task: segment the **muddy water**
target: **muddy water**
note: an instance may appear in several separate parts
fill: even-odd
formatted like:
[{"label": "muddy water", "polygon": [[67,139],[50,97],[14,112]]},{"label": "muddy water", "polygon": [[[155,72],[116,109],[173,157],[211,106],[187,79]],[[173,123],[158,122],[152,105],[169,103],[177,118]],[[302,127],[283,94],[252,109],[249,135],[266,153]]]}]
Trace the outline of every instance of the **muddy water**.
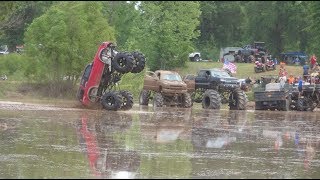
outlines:
[{"label": "muddy water", "polygon": [[68,109],[60,108],[27,106],[22,104],[6,104],[0,110],[0,178],[165,178],[320,178],[320,112],[239,111],[166,108],[153,109],[152,107],[143,107],[135,106],[132,110],[124,112],[109,112],[101,110]]}]

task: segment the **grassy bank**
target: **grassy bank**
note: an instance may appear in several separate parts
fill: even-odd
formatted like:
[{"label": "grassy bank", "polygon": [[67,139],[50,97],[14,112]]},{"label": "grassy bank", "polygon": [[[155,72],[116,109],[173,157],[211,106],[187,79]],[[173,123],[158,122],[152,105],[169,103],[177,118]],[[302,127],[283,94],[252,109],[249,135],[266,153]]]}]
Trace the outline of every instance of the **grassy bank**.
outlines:
[{"label": "grassy bank", "polygon": [[[68,101],[72,104],[76,99],[76,92],[78,87],[71,88],[68,92],[63,93],[58,96],[48,96],[44,95],[43,91],[49,91],[44,88],[39,88],[39,86],[35,84],[26,84],[20,79],[13,76],[8,76],[8,80],[4,81],[0,80],[0,100],[10,100],[26,102],[32,102],[37,103],[46,102],[59,103],[64,101]],[[124,89],[128,90],[133,93],[135,102],[138,102],[139,94],[143,86],[143,81],[145,70],[143,72],[136,74],[129,73],[124,75],[121,80],[119,84],[120,89]],[[250,77],[258,79],[262,76],[267,75],[278,75],[279,69],[279,64],[276,70],[259,73],[254,73],[254,65],[250,63],[237,63],[237,74],[234,76],[238,78],[243,78]],[[200,69],[207,68],[221,68],[224,64],[220,62],[187,62],[186,67],[175,69],[183,76],[190,74],[196,74]],[[295,76],[302,76],[302,66],[288,66],[286,67],[288,74],[292,74]],[[247,92],[249,100],[253,101],[253,92]]]}]

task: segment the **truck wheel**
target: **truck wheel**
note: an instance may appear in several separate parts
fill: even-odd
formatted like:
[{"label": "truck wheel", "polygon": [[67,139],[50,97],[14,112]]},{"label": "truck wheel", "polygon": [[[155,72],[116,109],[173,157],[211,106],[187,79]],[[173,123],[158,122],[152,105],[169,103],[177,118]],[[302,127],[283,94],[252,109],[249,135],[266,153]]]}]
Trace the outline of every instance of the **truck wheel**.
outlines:
[{"label": "truck wheel", "polygon": [[200,60],[200,59],[199,55],[195,55],[194,57],[194,61],[197,62],[201,61]]},{"label": "truck wheel", "polygon": [[255,110],[262,110],[261,103],[262,102],[255,102]]},{"label": "truck wheel", "polygon": [[290,111],[290,101],[292,100],[288,99],[285,99],[287,100],[283,101],[283,105],[282,110],[285,111]]},{"label": "truck wheel", "polygon": [[162,107],[164,103],[164,99],[161,93],[157,92],[158,93],[155,93],[153,100],[153,106],[156,107]]},{"label": "truck wheel", "polygon": [[258,73],[259,72],[257,67],[254,67],[255,74],[256,73]]},{"label": "truck wheel", "polygon": [[205,109],[220,109],[221,103],[221,98],[218,92],[214,90],[206,90],[203,95],[202,103],[202,107]]},{"label": "truck wheel", "polygon": [[122,103],[122,97],[119,92],[114,91],[110,91],[106,93],[102,96],[101,101],[101,103],[104,109],[109,110],[117,111],[121,107]]},{"label": "truck wheel", "polygon": [[142,53],[138,52],[133,52],[132,55],[134,59],[133,62],[134,66],[133,64],[133,69],[130,71],[133,73],[138,73],[142,71],[144,69],[145,65],[145,57]]},{"label": "truck wheel", "polygon": [[304,106],[306,106],[306,102],[305,102],[304,98],[299,98],[296,103],[297,109],[299,111],[306,111],[307,108]]},{"label": "truck wheel", "polygon": [[149,102],[150,92],[151,91],[146,90],[142,90],[140,93],[139,100],[139,104],[142,105],[146,105],[147,106]]},{"label": "truck wheel", "polygon": [[182,107],[187,108],[191,107],[192,105],[192,99],[190,94],[188,93],[184,93],[182,96]]},{"label": "truck wheel", "polygon": [[240,90],[237,89],[237,90],[230,94],[229,99],[229,106],[230,110],[245,110],[246,108],[247,101],[246,94],[245,95],[244,91]]},{"label": "truck wheel", "polygon": [[112,65],[114,69],[120,73],[127,73],[131,71],[133,67],[133,57],[130,53],[124,52],[119,52],[112,61]]},{"label": "truck wheel", "polygon": [[122,96],[122,106],[119,108],[123,110],[128,110],[132,108],[134,103],[133,102],[133,95],[128,91],[120,91],[120,93]]}]

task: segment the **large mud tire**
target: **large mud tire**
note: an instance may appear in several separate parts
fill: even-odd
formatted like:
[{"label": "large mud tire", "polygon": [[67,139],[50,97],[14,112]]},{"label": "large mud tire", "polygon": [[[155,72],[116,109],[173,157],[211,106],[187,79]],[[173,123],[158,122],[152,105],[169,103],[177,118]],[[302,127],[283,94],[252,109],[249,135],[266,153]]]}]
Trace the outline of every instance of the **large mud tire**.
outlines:
[{"label": "large mud tire", "polygon": [[133,52],[132,55],[134,59],[133,60],[133,67],[131,71],[133,73],[138,73],[142,71],[145,67],[145,63],[146,63],[145,57],[142,53],[138,52]]},{"label": "large mud tire", "polygon": [[139,100],[139,105],[145,105],[147,106],[149,102],[150,96],[150,91],[146,90],[142,90],[140,93]]},{"label": "large mud tire", "polygon": [[101,103],[104,109],[109,110],[115,111],[119,110],[122,104],[122,97],[120,93],[115,91],[109,91],[103,95],[101,99]]},{"label": "large mud tire", "polygon": [[289,97],[284,101],[283,102],[282,110],[285,111],[290,111],[291,102],[291,100],[292,102],[291,97]]},{"label": "large mud tire", "polygon": [[131,93],[128,91],[122,90],[124,91],[120,91],[120,93],[122,96],[122,106],[119,108],[122,110],[128,110],[132,108],[134,103],[133,102],[133,97],[132,93]]},{"label": "large mud tire", "polygon": [[163,107],[164,103],[164,99],[162,94],[158,92],[156,93],[155,94],[153,98],[153,107]]},{"label": "large mud tire", "polygon": [[182,96],[182,107],[184,108],[188,108],[192,107],[193,104],[192,101],[191,95],[188,93],[184,93]]},{"label": "large mud tire", "polygon": [[112,66],[114,69],[115,70],[120,73],[126,73],[130,72],[133,68],[133,63],[134,59],[132,55],[130,53],[126,52],[119,52],[114,58],[112,61]]},{"label": "large mud tire", "polygon": [[262,107],[262,103],[260,102],[255,102],[255,110],[262,110],[263,108]]},{"label": "large mud tire", "polygon": [[238,89],[236,90],[232,93],[230,94],[229,99],[229,106],[230,110],[245,110],[246,108],[247,100],[248,102],[247,97],[243,90]]},{"label": "large mud tire", "polygon": [[205,109],[220,109],[221,105],[221,98],[218,92],[214,90],[206,90],[203,95],[202,103],[202,107]]}]

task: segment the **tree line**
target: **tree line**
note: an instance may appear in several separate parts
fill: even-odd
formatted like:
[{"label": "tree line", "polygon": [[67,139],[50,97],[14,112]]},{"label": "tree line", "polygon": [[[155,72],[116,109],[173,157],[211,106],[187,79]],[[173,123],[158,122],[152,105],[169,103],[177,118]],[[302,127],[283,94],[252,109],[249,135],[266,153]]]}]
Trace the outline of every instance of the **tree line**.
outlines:
[{"label": "tree line", "polygon": [[264,41],[271,54],[276,56],[285,51],[303,51],[309,54],[320,54],[319,42],[320,3],[316,1],[140,1],[66,1],[8,1],[0,3],[0,44],[7,44],[10,50],[14,52],[16,45],[25,44],[25,56],[29,58],[24,69],[24,74],[28,77],[33,77],[45,81],[49,80],[60,81],[65,76],[79,78],[81,72],[87,63],[91,62],[99,44],[104,41],[112,41],[116,43],[120,51],[142,51],[147,58],[147,66],[150,70],[163,69],[173,69],[179,67],[183,67],[188,60],[188,54],[194,51],[200,51],[205,59],[218,59],[220,48],[228,46],[242,46],[246,44],[250,44],[254,41]]}]

